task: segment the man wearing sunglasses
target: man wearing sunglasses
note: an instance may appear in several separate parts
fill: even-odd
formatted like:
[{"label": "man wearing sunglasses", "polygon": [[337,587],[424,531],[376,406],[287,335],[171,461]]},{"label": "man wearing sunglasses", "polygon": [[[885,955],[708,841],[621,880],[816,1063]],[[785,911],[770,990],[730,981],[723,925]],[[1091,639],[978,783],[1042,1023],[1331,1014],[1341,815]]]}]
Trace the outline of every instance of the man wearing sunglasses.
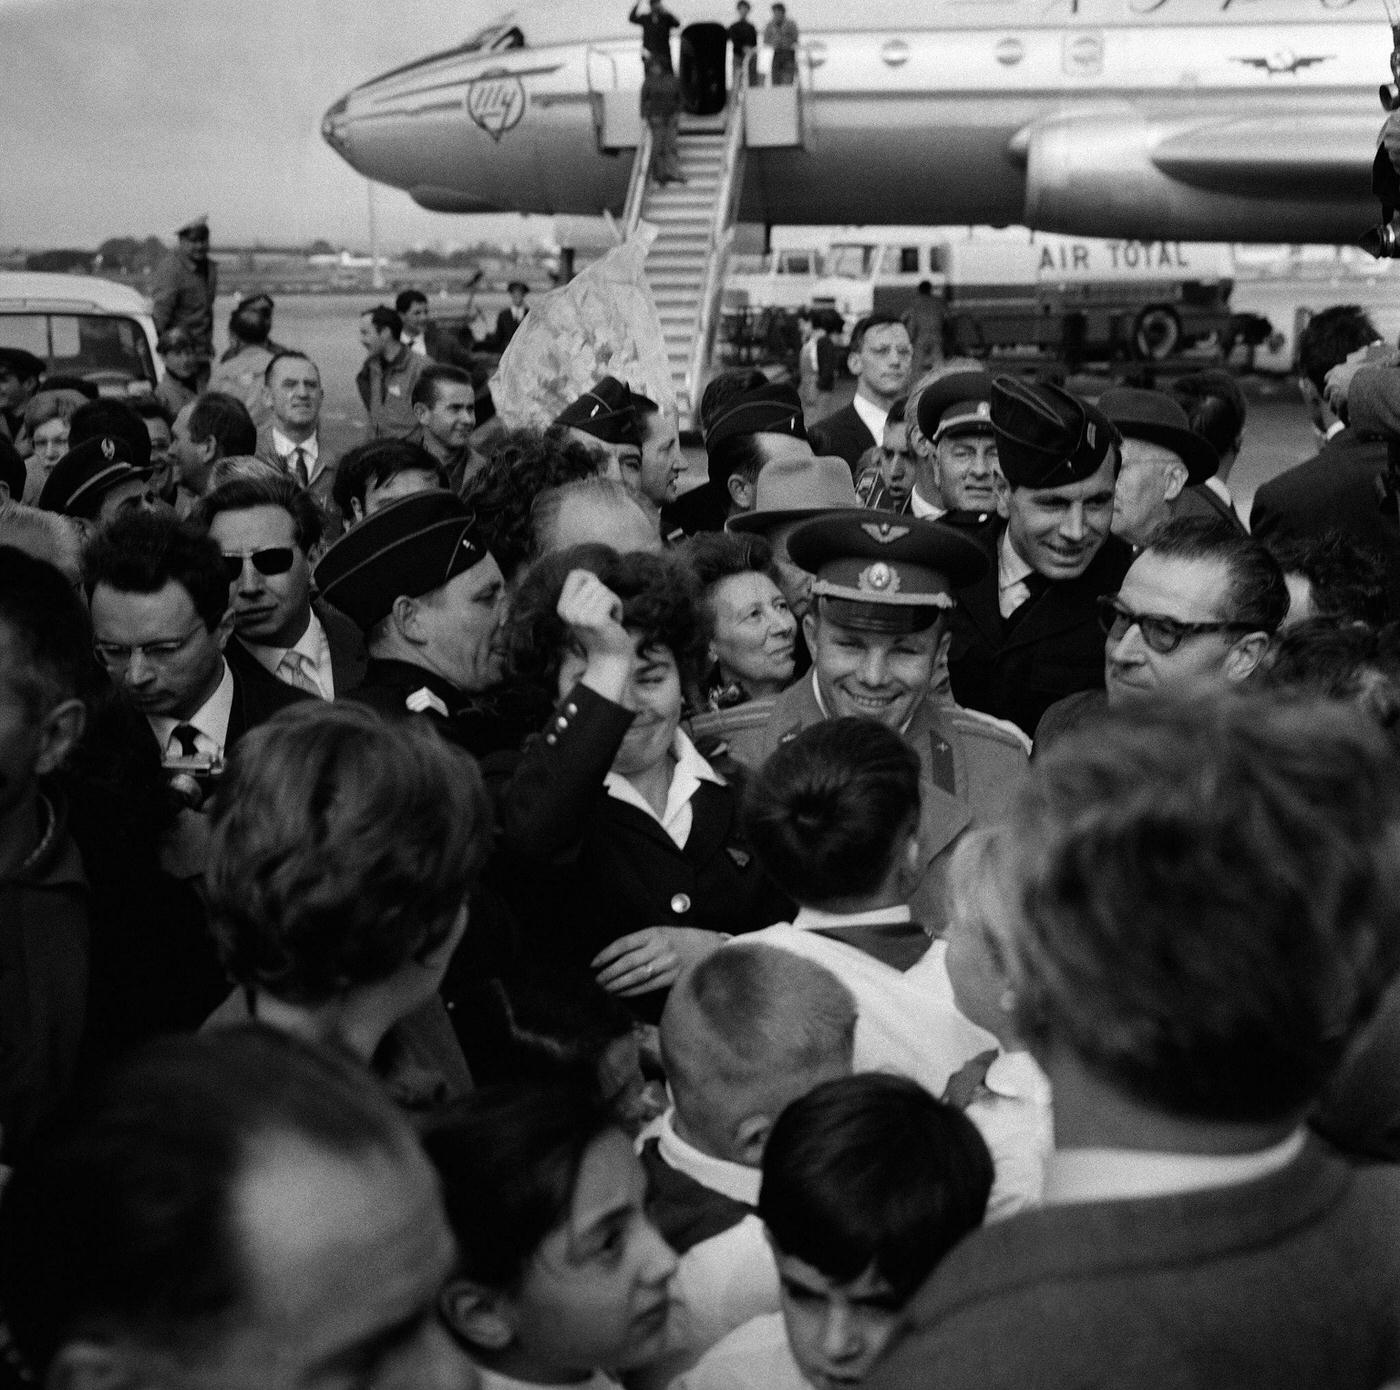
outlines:
[{"label": "man wearing sunglasses", "polygon": [[969,532],[982,544],[991,563],[984,577],[958,591],[949,664],[953,695],[960,705],[1014,722],[1030,736],[1047,708],[1060,698],[1082,690],[1103,688],[1103,655],[1096,605],[1099,596],[1116,592],[1132,558],[1128,545],[1110,534],[1121,439],[1112,422],[1087,402],[1053,385],[1026,383],[1003,375],[993,382],[989,411],[998,450],[997,509],[1005,522]]},{"label": "man wearing sunglasses", "polygon": [[242,734],[288,704],[308,696],[265,674],[236,673],[222,655],[233,627],[226,570],[217,543],[166,511],[130,510],[96,533],[85,557],[96,657],[125,697],[145,716],[166,763],[182,760],[215,766]]},{"label": "man wearing sunglasses", "polygon": [[221,546],[235,633],[224,654],[235,671],[255,675],[265,672],[294,688],[326,701],[349,692],[363,680],[367,658],[361,632],[343,615],[311,596],[311,558],[322,540],[322,516],[308,494],[287,475],[233,477],[202,500],[194,519]]},{"label": "man wearing sunglasses", "polygon": [[1183,518],[1166,523],[1132,564],[1117,594],[1099,598],[1099,621],[1105,635],[1104,656],[1105,690],[1075,693],[1051,706],[1036,729],[1037,752],[1105,709],[1130,705],[1158,693],[1186,696],[1242,688],[1260,664],[1289,610],[1288,588],[1280,565],[1262,545],[1215,518]]}]

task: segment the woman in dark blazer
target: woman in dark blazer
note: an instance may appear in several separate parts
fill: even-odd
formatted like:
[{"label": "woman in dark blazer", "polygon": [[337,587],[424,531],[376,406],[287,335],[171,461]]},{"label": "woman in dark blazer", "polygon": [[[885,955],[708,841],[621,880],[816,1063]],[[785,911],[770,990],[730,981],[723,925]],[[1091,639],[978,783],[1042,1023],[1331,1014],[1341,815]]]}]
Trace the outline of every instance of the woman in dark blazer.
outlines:
[{"label": "woman in dark blazer", "polygon": [[601,545],[585,545],[546,557],[526,576],[514,605],[510,635],[512,667],[522,686],[557,704],[499,790],[499,879],[527,934],[552,963],[586,967],[612,992],[629,1000],[643,1017],[657,1018],[667,990],[682,968],[716,948],[727,937],[786,919],[791,904],[766,878],[738,832],[738,795],[699,754],[680,728],[683,689],[694,680],[704,641],[693,579],[672,560],[649,554],[620,555]]}]

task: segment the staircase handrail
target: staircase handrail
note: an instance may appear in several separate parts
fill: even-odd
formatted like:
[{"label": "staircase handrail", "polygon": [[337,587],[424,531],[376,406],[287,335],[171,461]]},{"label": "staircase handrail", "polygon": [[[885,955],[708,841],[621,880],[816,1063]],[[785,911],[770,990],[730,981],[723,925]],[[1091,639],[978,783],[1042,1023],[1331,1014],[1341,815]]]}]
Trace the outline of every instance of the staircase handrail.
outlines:
[{"label": "staircase handrail", "polygon": [[739,65],[735,74],[710,231],[708,239],[705,277],[700,288],[699,311],[686,380],[692,418],[697,404],[698,389],[713,347],[728,259],[734,236],[734,222],[742,180],[745,150],[745,100],[748,88],[748,66],[747,62]]},{"label": "staircase handrail", "polygon": [[621,224],[624,238],[631,237],[641,219],[648,182],[653,148],[653,135],[650,123],[643,121],[625,202]]}]

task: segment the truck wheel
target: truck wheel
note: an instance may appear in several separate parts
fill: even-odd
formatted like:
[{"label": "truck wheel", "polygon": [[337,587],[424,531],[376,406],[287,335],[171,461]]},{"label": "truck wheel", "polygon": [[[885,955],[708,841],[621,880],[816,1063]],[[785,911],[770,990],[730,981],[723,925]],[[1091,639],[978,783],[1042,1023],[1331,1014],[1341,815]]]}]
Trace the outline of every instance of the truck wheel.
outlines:
[{"label": "truck wheel", "polygon": [[1135,321],[1133,331],[1133,345],[1138,359],[1148,361],[1162,361],[1171,356],[1181,342],[1181,324],[1176,312],[1169,307],[1157,305],[1146,308],[1140,312]]}]

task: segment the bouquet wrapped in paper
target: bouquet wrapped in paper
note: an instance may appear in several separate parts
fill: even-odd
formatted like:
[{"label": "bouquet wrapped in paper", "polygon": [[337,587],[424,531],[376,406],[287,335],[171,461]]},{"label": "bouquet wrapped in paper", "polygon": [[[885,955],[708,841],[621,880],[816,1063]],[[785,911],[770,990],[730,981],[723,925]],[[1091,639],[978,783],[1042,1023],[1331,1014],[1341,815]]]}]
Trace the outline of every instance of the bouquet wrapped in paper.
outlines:
[{"label": "bouquet wrapped in paper", "polygon": [[643,272],[644,261],[656,231],[644,222],[627,242],[612,250],[564,286],[538,297],[505,350],[490,385],[495,408],[507,425],[543,427],[603,377],[611,375],[665,407],[673,403],[674,395],[658,314]]}]

